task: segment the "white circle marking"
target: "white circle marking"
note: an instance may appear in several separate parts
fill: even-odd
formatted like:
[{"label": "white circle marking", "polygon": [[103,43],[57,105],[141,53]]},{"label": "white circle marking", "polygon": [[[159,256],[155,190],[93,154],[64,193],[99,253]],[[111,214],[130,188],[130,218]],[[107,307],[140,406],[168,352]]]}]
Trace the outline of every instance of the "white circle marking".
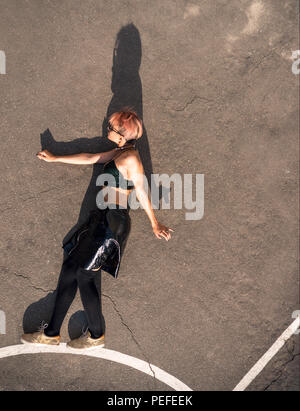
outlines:
[{"label": "white circle marking", "polygon": [[194,391],[175,377],[161,369],[140,359],[109,349],[96,347],[92,349],[84,350],[86,349],[74,349],[67,347],[65,343],[61,343],[59,346],[27,344],[21,344],[0,348],[0,358],[22,355],[26,354],[49,353],[80,355],[99,358],[112,361],[123,364],[152,376],[154,372],[155,378],[159,380],[172,388],[176,391]]}]

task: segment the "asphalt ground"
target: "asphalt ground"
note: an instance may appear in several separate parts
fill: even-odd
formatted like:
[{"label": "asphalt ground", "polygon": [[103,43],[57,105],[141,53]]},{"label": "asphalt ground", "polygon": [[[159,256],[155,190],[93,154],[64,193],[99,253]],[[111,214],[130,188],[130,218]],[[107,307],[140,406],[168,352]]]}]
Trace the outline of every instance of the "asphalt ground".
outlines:
[{"label": "asphalt ground", "polygon": [[[174,376],[193,390],[232,390],[256,362],[292,322],[292,313],[299,308],[299,76],[292,72],[292,52],[299,49],[298,29],[299,3],[292,0],[125,0],[50,0],[0,0],[0,48],[6,55],[6,71],[0,75],[0,139],[1,217],[0,308],[6,315],[6,333],[0,335],[0,348],[17,345],[22,333],[33,331],[50,315],[63,256],[61,242],[94,206],[97,192],[95,180],[102,167],[43,163],[34,156],[42,147],[59,154],[106,151],[114,145],[105,138],[106,117],[126,104],[133,106],[143,120],[144,132],[138,146],[148,179],[151,173],[189,175],[204,174],[204,214],[199,220],[186,220],[186,208],[155,209],[157,219],[175,230],[169,242],[155,238],[143,209],[131,210],[132,228],[117,280],[102,271],[101,291],[106,330],[106,348],[146,361]],[[116,361],[62,354],[31,354],[0,359],[0,390],[173,390],[170,386],[149,375]],[[299,390],[299,338],[294,334],[246,390]],[[78,293],[62,327],[62,341],[79,334],[85,319]],[[168,198],[168,191],[162,190],[162,196]]]}]

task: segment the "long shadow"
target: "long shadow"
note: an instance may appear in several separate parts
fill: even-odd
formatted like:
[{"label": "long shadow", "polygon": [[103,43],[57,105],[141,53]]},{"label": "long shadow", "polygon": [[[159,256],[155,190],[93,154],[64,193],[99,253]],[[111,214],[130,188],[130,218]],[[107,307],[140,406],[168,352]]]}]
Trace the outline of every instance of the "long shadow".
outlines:
[{"label": "long shadow", "polygon": [[[57,155],[63,155],[74,154],[84,152],[95,153],[109,150],[117,146],[107,138],[108,117],[115,112],[119,111],[124,107],[130,107],[136,111],[139,117],[143,120],[143,108],[142,85],[139,73],[142,56],[142,51],[140,35],[138,29],[131,23],[121,28],[117,35],[113,52],[112,78],[111,87],[113,95],[102,124],[102,137],[98,136],[91,138],[81,138],[68,142],[56,142],[49,129],[45,130],[41,135],[41,147]],[[23,324],[24,332],[31,332],[39,327],[42,319],[48,320],[53,308],[55,293],[50,293],[49,295],[37,302],[30,305],[24,313]],[[80,225],[85,221],[91,210],[96,208],[96,198],[98,191],[96,180],[103,170],[103,164],[94,164],[92,176],[83,200],[77,222],[66,235],[63,241],[67,242]],[[151,181],[151,175],[153,171],[147,132],[143,123],[143,135],[137,142],[136,147],[139,152],[149,186]],[[72,327],[69,326],[69,333],[71,337],[80,335],[82,326],[87,322],[83,315],[79,312],[70,317],[75,319]],[[98,291],[101,291],[101,281],[98,281]],[[160,187],[159,200],[163,192]],[[159,208],[159,201],[154,207]]]}]

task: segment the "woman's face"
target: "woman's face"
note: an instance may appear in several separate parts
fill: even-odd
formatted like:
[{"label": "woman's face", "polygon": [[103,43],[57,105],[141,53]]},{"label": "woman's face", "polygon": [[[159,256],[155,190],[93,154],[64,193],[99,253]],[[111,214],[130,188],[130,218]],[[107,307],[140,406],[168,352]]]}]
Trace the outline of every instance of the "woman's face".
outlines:
[{"label": "woman's face", "polygon": [[123,135],[119,134],[118,130],[114,129],[111,129],[113,128],[109,126],[108,129],[108,134],[107,136],[109,140],[115,143],[120,147],[124,146],[127,143],[128,139],[126,139]]},{"label": "woman's face", "polygon": [[113,131],[109,131],[107,136],[109,140],[119,145],[122,142],[123,138],[123,137],[118,134],[117,133]]}]

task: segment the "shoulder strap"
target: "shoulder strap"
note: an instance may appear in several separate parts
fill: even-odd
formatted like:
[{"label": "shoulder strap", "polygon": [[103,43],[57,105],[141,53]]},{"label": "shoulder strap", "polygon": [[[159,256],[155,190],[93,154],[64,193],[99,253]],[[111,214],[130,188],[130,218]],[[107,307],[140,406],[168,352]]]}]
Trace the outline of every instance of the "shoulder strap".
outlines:
[{"label": "shoulder strap", "polygon": [[137,150],[133,147],[135,146],[127,146],[129,147],[125,147],[124,149],[119,150],[119,152],[107,162],[104,165],[105,168],[105,165],[114,160],[118,157],[125,151],[131,150],[132,149]]}]

